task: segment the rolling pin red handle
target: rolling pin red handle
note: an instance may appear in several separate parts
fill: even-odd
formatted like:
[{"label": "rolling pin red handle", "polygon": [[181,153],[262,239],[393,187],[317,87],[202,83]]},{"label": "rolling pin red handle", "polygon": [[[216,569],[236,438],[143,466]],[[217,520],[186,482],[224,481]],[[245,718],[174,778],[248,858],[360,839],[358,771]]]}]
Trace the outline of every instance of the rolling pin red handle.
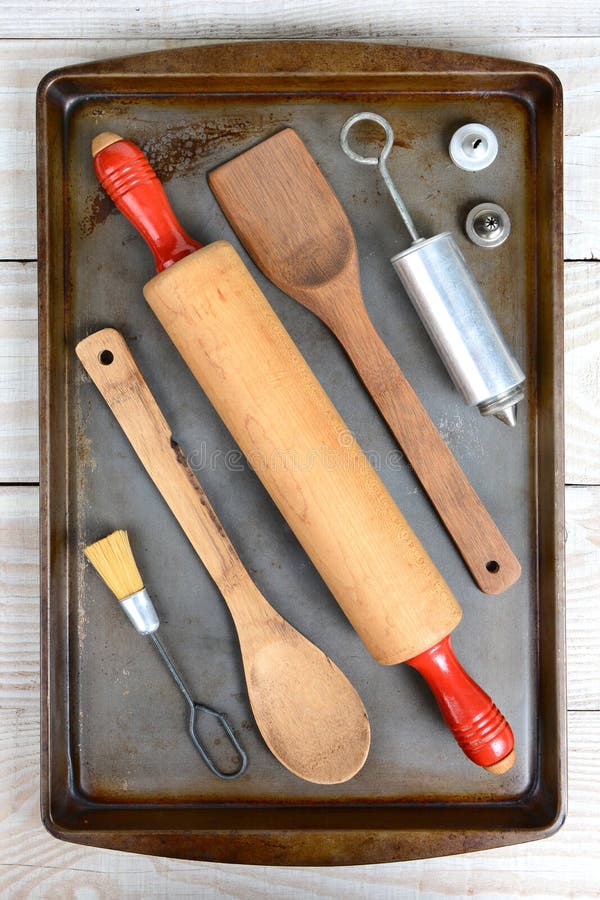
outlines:
[{"label": "rolling pin red handle", "polygon": [[471,761],[497,774],[501,774],[511,768],[514,761],[514,737],[509,724],[490,698],[465,671],[452,651],[449,635],[428,650],[406,661],[423,676],[430,686],[445,720],[462,750]]},{"label": "rolling pin red handle", "polygon": [[190,237],[183,229],[175,217],[163,187],[143,152],[133,143],[111,133],[102,133],[92,141],[92,153],[97,177],[117,207],[142,235],[152,252],[157,271],[161,271],[202,246]]}]

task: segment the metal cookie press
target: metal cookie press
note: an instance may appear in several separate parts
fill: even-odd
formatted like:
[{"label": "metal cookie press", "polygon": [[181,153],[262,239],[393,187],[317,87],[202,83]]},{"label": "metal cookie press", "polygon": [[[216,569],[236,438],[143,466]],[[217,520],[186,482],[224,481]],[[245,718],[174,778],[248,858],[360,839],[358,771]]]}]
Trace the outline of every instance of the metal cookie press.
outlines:
[{"label": "metal cookie press", "polygon": [[[451,232],[444,232],[425,239],[420,237],[408,211],[387,169],[386,162],[394,142],[394,134],[389,122],[377,114],[364,112],[351,116],[342,127],[340,141],[344,154],[360,164],[377,166],[413,242],[410,247],[391,258],[391,262],[448,371],[452,381],[469,406],[476,405],[483,416],[493,415],[508,426],[516,426],[516,405],[524,396],[523,388],[525,376],[509,348]],[[361,120],[380,124],[387,138],[379,157],[364,157],[352,150],[348,142],[349,131]]]}]

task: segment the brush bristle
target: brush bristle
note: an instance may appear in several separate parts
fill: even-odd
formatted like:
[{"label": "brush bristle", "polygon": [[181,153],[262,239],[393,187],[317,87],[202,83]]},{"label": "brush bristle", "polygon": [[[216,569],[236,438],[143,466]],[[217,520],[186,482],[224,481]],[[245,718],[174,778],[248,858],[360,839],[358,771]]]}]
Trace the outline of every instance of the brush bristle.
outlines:
[{"label": "brush bristle", "polygon": [[118,600],[122,600],[134,593],[141,590],[144,586],[131,549],[127,533],[123,530],[118,530],[84,549],[84,553],[101,577]]}]

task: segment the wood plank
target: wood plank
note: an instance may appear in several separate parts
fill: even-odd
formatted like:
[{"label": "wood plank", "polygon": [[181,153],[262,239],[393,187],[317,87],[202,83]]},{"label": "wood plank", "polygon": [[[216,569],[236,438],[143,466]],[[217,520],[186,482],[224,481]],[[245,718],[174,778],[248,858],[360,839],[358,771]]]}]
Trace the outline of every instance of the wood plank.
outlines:
[{"label": "wood plank", "polygon": [[[98,851],[57,842],[44,832],[38,821],[37,579],[35,570],[37,490],[0,487],[0,810],[0,896],[155,896],[332,897],[451,896],[596,897],[600,895],[598,834],[600,733],[596,668],[592,650],[598,643],[599,550],[598,492],[587,488],[567,491],[569,684],[570,726],[570,816],[564,829],[548,841],[479,854],[398,865],[320,870],[276,869],[210,865]],[[597,10],[567,3],[537,4],[535,27],[558,36],[532,38],[518,30],[533,8],[515,10],[516,3],[478,12],[459,2],[456,6],[410,2],[385,13],[382,38],[516,58],[545,64],[557,71],[565,86],[566,256],[572,259],[599,256],[598,80],[600,66],[597,40],[565,38],[586,23],[598,23]],[[5,225],[0,236],[0,258],[35,258],[33,90],[44,72],[72,62],[180,45],[182,41],[135,40],[7,41],[0,45],[0,174],[0,203]],[[597,426],[597,364],[596,298],[598,274],[592,266],[567,267],[567,480],[598,481]],[[83,5],[54,2],[43,7],[10,3],[18,11],[11,25],[17,34],[47,34],[50,26],[58,38],[71,35],[69,18],[86,37],[129,34],[131,24],[146,35],[150,14],[162,17],[161,37],[186,26],[194,44],[204,12],[209,16],[215,0],[198,11],[173,2],[149,3],[135,12],[130,4],[102,4],[103,25],[92,2],[90,19],[84,18]],[[263,3],[248,12],[248,2],[220,3],[218,25],[203,34],[228,39],[230,30],[239,36],[280,36],[279,27],[308,29],[306,36],[375,37],[366,20],[377,25],[381,2],[367,9],[363,26],[352,26],[356,2],[344,5],[343,23],[336,3],[278,4],[270,18]],[[15,403],[14,387],[21,378],[24,402],[35,401],[35,378],[20,350],[13,356],[4,345],[5,328],[30,319],[15,310],[10,281],[18,276],[9,273],[9,289],[0,300],[0,351],[3,379],[0,388],[0,429],[5,421],[1,390],[8,384],[9,403]],[[24,466],[18,460],[4,480],[37,478],[30,464],[35,455],[29,443]],[[487,33],[466,35],[456,22],[483,23]],[[32,310],[36,300],[32,266],[26,278]],[[240,8],[251,20],[245,29],[232,11]],[[10,340],[34,340],[35,331],[25,334],[16,330]],[[31,407],[25,407],[22,421],[15,402],[16,421],[31,422]],[[425,20],[407,36],[413,13]],[[20,450],[7,452],[9,462],[20,456]],[[506,33],[497,24],[511,17]],[[19,509],[30,522],[19,525]],[[0,24],[10,5],[2,4]],[[296,22],[308,11],[311,21]],[[27,445],[24,432],[17,445]],[[6,280],[0,266],[0,287]]]},{"label": "wood plank", "polygon": [[[39,776],[38,771],[39,719],[38,715],[37,492],[36,487],[0,487],[0,686],[0,897],[71,895],[83,890],[101,897],[178,896],[307,897],[369,896],[387,898],[401,891],[433,897],[482,895],[536,898],[592,897],[598,895],[600,852],[600,712],[597,694],[594,709],[577,709],[569,714],[570,814],[562,831],[546,841],[455,857],[360,868],[305,869],[229,866],[144,857],[85,848],[56,841],[41,828],[38,809]],[[568,490],[569,666],[571,686],[590,684],[596,676],[596,666],[591,649],[599,644],[600,618],[593,611],[593,599],[598,596],[600,560],[600,488],[581,487]],[[571,707],[580,700],[571,696]]]},{"label": "wood plank", "polygon": [[396,39],[405,34],[430,38],[438,35],[459,36],[466,34],[485,39],[489,34],[555,36],[598,35],[600,28],[595,0],[580,0],[576,5],[564,0],[527,0],[510,0],[491,6],[476,5],[466,0],[456,0],[451,5],[444,0],[407,0],[399,6],[395,0],[375,0],[367,4],[359,0],[347,0],[343,4],[329,0],[306,0],[302,2],[249,2],[245,0],[207,0],[201,4],[191,4],[182,0],[125,0],[119,4],[111,0],[92,0],[88,3],[45,2],[4,0],[0,9],[0,38],[124,38],[151,34],[178,39],[202,37],[232,40],[243,38],[353,38],[362,36]]},{"label": "wood plank", "polygon": [[600,680],[598,676],[598,648],[600,644],[600,526],[600,486],[568,488],[566,492],[567,566],[567,627],[568,703],[569,709],[586,710],[600,710]]},{"label": "wood plank", "polygon": [[38,489],[34,487],[0,487],[0,623],[0,708],[37,710],[39,695],[39,594],[38,571]]},{"label": "wood plank", "polygon": [[[600,260],[600,149],[600,135],[587,135],[583,134],[572,137],[567,135],[564,140],[564,259],[575,260]],[[593,222],[594,233],[590,231],[590,226]],[[590,119],[597,122],[597,114]]]},{"label": "wood plank", "polygon": [[[4,373],[0,388],[0,482],[36,482],[38,475],[37,442],[37,358],[36,335],[37,277],[35,264],[0,263],[0,359]],[[600,456],[594,436],[600,433],[600,294],[600,266],[595,263],[567,263],[565,268],[566,318],[565,386],[566,398],[566,467],[568,483],[600,483]]]},{"label": "wood plank", "polygon": [[565,403],[566,482],[572,484],[600,484],[600,453],[598,449],[598,438],[600,434],[600,263],[575,263],[566,265],[565,276]]},{"label": "wood plank", "polygon": [[36,264],[0,263],[0,367],[3,373],[0,383],[0,482],[36,482],[38,478],[37,363],[37,305]]},{"label": "wood plank", "polygon": [[[36,704],[38,652],[38,591],[37,568],[38,534],[38,490],[34,487],[0,487],[0,609],[2,624],[0,632],[0,667],[4,674],[0,681],[0,705],[20,708],[28,697]],[[570,487],[566,493],[567,533],[567,582],[569,693],[569,708],[573,710],[600,710],[600,688],[597,675],[596,649],[600,640],[600,606],[597,602],[600,592],[600,487]]]},{"label": "wood plank", "polygon": [[39,820],[38,719],[35,710],[0,707],[0,896],[5,897],[72,896],[114,898],[139,897],[173,898],[182,896],[263,898],[350,897],[389,898],[403,894],[433,898],[472,896],[524,898],[557,898],[598,896],[600,853],[600,712],[574,712],[569,714],[570,815],[557,835],[544,841],[459,856],[374,866],[318,868],[288,868],[213,864],[105,851],[57,841],[45,832]]},{"label": "wood plank", "polygon": [[[530,39],[507,37],[498,38],[465,36],[441,38],[417,32],[417,36],[409,35],[405,42],[516,58],[547,65],[555,70],[563,82],[565,93],[565,253],[567,259],[600,258],[600,124],[596,110],[597,83],[600,77],[600,58],[597,40],[559,37]],[[3,126],[0,130],[0,209],[5,225],[0,234],[0,259],[36,259],[35,231],[32,227],[36,214],[34,162],[35,158],[34,98],[36,85],[46,72],[58,67],[84,61],[197,43],[199,41],[107,40],[4,42],[0,46],[0,110]],[[401,30],[389,39],[404,40]]]},{"label": "wood plank", "polygon": [[0,44],[0,138],[0,214],[4,222],[0,238],[0,259],[33,260],[37,255],[36,230],[37,212],[35,174],[35,93],[39,82],[45,74],[56,68],[98,58],[139,53],[170,46],[170,42],[136,41],[113,42],[84,41],[85,47],[75,46],[72,42],[34,41],[5,41]]}]

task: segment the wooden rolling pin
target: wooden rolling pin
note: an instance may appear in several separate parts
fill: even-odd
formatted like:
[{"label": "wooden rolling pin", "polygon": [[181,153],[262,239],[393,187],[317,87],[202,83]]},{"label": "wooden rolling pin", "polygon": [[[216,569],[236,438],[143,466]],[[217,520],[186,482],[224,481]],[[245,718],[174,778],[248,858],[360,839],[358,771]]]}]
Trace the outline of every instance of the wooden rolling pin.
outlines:
[{"label": "wooden rolling pin", "polygon": [[91,145],[97,176],[120,210],[136,226],[151,247],[159,274],[144,287],[145,297],[376,661],[388,665],[406,661],[425,676],[459,745],[472,761],[497,773],[506,771],[514,762],[512,730],[499,711],[456,661],[448,637],[461,618],[461,608],[232,246],[222,240],[201,249],[178,225],[161,185],[140,149],[116,135],[102,134]]}]

